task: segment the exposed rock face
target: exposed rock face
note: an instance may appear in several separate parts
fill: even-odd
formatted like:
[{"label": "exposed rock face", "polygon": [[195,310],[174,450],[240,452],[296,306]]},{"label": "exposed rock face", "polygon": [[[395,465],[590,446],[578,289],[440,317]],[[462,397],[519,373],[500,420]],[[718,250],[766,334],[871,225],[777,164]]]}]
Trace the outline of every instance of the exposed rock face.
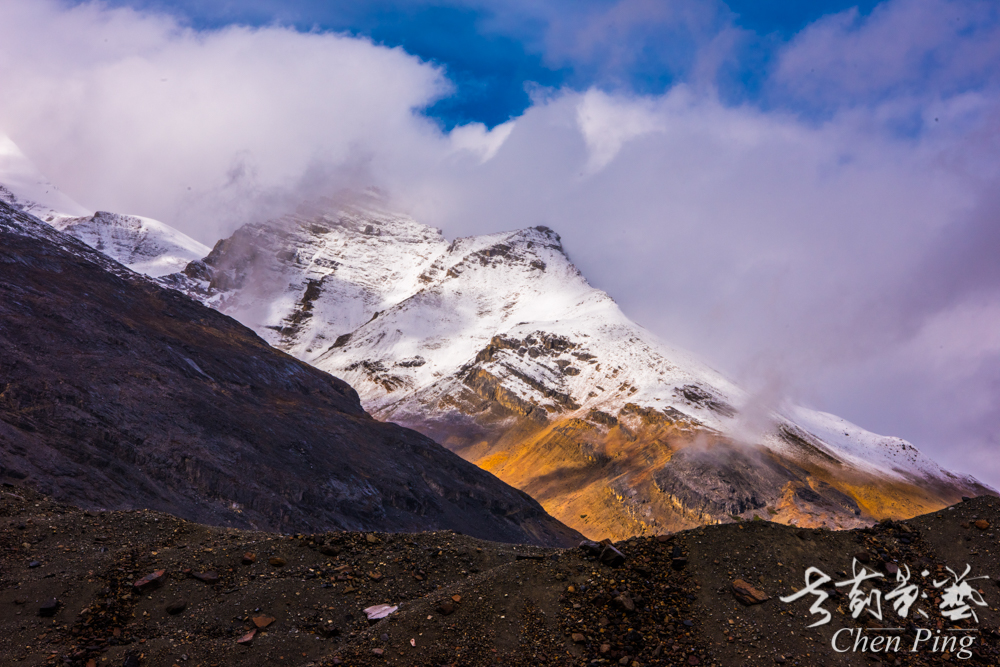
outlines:
[{"label": "exposed rock face", "polygon": [[571,544],[581,537],[547,515],[536,502],[414,431],[372,419],[360,406],[357,393],[346,383],[273,348],[236,321],[133,272],[36,219],[0,201],[0,478],[23,480],[58,499],[88,507],[157,509],[204,522],[290,531],[353,529],[357,530],[412,531],[449,528],[488,539],[545,544]]},{"label": "exposed rock face", "polygon": [[852,527],[883,517],[912,516],[988,490],[970,477],[950,474],[901,439],[875,435],[833,416],[792,407],[747,417],[740,411],[750,398],[738,387],[688,354],[671,348],[626,318],[608,295],[590,286],[564,253],[558,234],[544,227],[446,242],[438,231],[370,204],[336,207],[329,203],[271,225],[247,226],[217,245],[208,257],[163,280],[240,319],[277,346],[350,382],[374,416],[417,429],[539,500],[550,513],[589,536],[616,538],[754,516],[811,526]]}]

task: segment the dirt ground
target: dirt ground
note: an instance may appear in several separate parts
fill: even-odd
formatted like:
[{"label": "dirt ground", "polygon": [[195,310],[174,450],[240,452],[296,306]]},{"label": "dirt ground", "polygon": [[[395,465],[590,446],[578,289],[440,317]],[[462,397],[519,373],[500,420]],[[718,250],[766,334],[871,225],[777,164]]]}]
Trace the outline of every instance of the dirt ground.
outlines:
[{"label": "dirt ground", "polygon": [[[293,536],[198,525],[155,511],[89,512],[58,504],[23,487],[0,487],[0,665],[147,666],[172,667],[378,665],[802,665],[1000,665],[1000,541],[1000,499],[986,495],[922,517],[853,531],[807,530],[761,521],[710,526],[658,538],[634,538],[613,544],[625,561],[604,546],[556,550],[483,541],[452,532],[408,534],[338,533]],[[866,611],[852,619],[850,587],[854,563],[886,576],[861,583],[860,592],[881,589],[881,620]],[[831,579],[820,588],[830,596],[818,607],[829,611],[830,622],[810,629],[825,614],[809,612],[817,596],[809,592],[790,600],[805,584],[805,571],[813,566]],[[904,619],[894,607],[892,591],[915,583],[917,596]],[[751,587],[762,602],[744,605],[733,592],[736,579]],[[399,607],[386,618],[370,621],[363,610],[380,603]],[[135,583],[162,570],[157,582],[138,588]],[[894,567],[912,576],[901,586]]]}]

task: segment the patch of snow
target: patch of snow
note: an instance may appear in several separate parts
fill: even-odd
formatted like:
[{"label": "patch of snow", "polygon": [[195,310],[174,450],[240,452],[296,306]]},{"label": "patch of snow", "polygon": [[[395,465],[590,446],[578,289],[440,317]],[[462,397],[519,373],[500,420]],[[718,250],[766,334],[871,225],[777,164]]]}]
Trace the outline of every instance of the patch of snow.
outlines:
[{"label": "patch of snow", "polygon": [[99,211],[93,215],[84,217],[58,218],[52,221],[54,227],[75,237],[133,270],[155,278],[182,271],[189,262],[200,259],[209,253],[210,249],[206,246],[164,223],[150,218]]}]

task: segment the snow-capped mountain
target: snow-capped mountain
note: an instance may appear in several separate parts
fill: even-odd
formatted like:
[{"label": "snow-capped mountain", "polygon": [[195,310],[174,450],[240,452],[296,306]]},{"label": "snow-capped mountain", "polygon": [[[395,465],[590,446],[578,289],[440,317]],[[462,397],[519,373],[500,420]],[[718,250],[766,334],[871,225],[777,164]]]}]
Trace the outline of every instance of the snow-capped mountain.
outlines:
[{"label": "snow-capped mountain", "polygon": [[608,295],[590,286],[564,253],[558,234],[545,227],[446,241],[440,231],[384,210],[370,197],[344,206],[327,201],[270,225],[247,225],[181,272],[162,280],[249,325],[272,344],[351,383],[374,416],[419,430],[532,496],[561,521],[592,537],[619,537],[755,515],[803,525],[854,526],[887,516],[907,516],[935,509],[964,496],[991,491],[972,478],[947,472],[904,440],[875,435],[835,417],[793,406],[760,412],[746,392],[692,356],[671,347],[628,319]]},{"label": "snow-capped mountain", "polygon": [[49,224],[77,238],[93,248],[110,256],[135,271],[156,278],[181,271],[192,261],[202,258],[210,251],[208,247],[162,222],[149,218],[98,211],[93,215],[82,217],[57,217]]},{"label": "snow-capped mountain", "polygon": [[106,509],[149,508],[216,524],[292,532],[319,532],[331,530],[420,531],[450,529],[492,540],[559,546],[577,545],[582,537],[547,515],[537,502],[414,431],[373,419],[364,411],[354,390],[346,383],[272,348],[240,323],[132,271],[37,218],[0,201],[0,367],[4,386],[0,403],[0,481],[16,480],[65,502]]},{"label": "snow-capped mountain", "polygon": [[139,273],[157,277],[181,271],[189,262],[202,258],[209,252],[209,248],[168,225],[153,219],[99,211],[95,213],[78,204],[52,184],[6,135],[0,134],[0,199],[15,208],[43,220]]},{"label": "snow-capped mountain", "polygon": [[102,212],[92,214],[54,188],[8,138],[0,136],[0,198],[13,207],[40,217],[120,263],[194,297],[249,326],[272,345],[350,382],[371,414],[418,430],[539,500],[553,516],[591,537],[620,537],[754,515],[805,525],[854,526],[887,516],[910,516],[939,508],[965,495],[994,492],[970,477],[950,474],[903,440],[872,434],[835,416],[791,406],[762,410],[743,390],[689,354],[674,349],[627,318],[607,294],[590,286],[566,255],[556,232],[544,227],[447,241],[440,231],[385,209],[377,193],[320,201],[278,221],[245,226],[210,249],[157,220]]}]

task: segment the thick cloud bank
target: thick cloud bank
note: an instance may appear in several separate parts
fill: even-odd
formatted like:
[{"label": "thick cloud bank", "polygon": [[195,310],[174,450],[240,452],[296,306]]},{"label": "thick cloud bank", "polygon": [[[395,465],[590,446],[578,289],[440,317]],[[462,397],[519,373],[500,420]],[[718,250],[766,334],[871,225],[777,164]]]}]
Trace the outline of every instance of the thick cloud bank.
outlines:
[{"label": "thick cloud bank", "polygon": [[[558,230],[579,267],[641,323],[678,345],[689,347],[774,402],[785,396],[836,413],[874,431],[906,437],[940,461],[1000,487],[1000,198],[1000,77],[997,9],[989,2],[891,1],[864,18],[850,11],[811,25],[778,51],[757,104],[722,103],[704,69],[725,68],[747,37],[724,24],[691,48],[698,76],[657,96],[590,90],[535,90],[535,103],[522,117],[489,131],[476,124],[443,133],[419,111],[450,91],[441,71],[398,50],[335,34],[302,33],[279,27],[196,32],[166,17],[98,6],[0,0],[6,35],[0,51],[0,130],[7,132],[58,186],[86,206],[157,217],[210,244],[242,221],[273,215],[299,199],[343,187],[378,185],[400,206],[452,236],[546,224]],[[587,23],[586,31],[560,35],[553,59],[571,58],[597,28]]]}]

